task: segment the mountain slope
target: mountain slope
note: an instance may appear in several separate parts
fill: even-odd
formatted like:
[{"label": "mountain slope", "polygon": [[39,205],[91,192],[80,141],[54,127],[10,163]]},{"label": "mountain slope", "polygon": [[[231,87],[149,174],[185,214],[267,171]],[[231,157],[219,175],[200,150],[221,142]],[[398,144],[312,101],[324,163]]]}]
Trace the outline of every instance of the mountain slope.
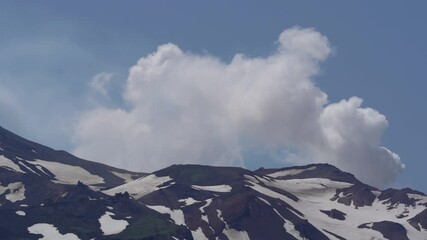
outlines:
[{"label": "mountain slope", "polygon": [[9,170],[13,170],[15,174],[32,175],[59,182],[66,184],[76,184],[78,179],[84,183],[101,188],[107,188],[122,184],[147,174],[133,172],[112,167],[99,163],[89,161],[78,158],[64,151],[57,151],[39,144],[30,141],[20,137],[0,127],[0,164]]},{"label": "mountain slope", "polygon": [[129,192],[135,199],[160,213],[168,214],[175,223],[185,223],[196,239],[352,239],[427,239],[426,217],[427,197],[422,193],[408,189],[399,190],[391,189],[381,191],[360,182],[353,175],[341,171],[333,166],[325,164],[314,164],[306,166],[278,169],[261,169],[254,172],[239,168],[198,166],[199,165],[175,165],[154,173],[146,178],[161,180],[157,181],[140,179],[137,185],[140,190],[145,185],[152,187],[150,191],[135,191],[135,183],[128,183],[104,192],[110,194],[121,192]]},{"label": "mountain slope", "polygon": [[22,138],[0,127],[0,239],[38,239],[44,236],[44,239],[163,239],[169,239],[173,236],[182,239],[191,239],[191,233],[184,227],[173,224],[164,216],[130,198],[128,194],[119,194],[112,196],[105,195],[99,190],[110,188],[145,176],[148,174],[132,172],[77,158],[63,151],[57,151]]},{"label": "mountain slope", "polygon": [[382,191],[361,182],[352,175],[327,164],[316,164],[278,169],[259,169],[254,171],[233,167],[215,167],[196,165],[174,165],[150,174],[131,172],[80,159],[62,151],[56,151],[24,139],[0,127],[0,239],[296,239],[388,239],[392,240],[413,239],[427,239],[427,195],[411,189],[389,189]]}]

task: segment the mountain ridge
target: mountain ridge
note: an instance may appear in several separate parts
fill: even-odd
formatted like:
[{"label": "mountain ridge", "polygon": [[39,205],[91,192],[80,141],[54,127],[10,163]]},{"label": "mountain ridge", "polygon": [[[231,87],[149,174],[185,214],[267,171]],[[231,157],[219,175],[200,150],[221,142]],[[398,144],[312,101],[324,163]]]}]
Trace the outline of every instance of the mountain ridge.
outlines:
[{"label": "mountain ridge", "polygon": [[423,193],[409,188],[381,190],[363,183],[350,173],[344,172],[332,165],[324,163],[274,169],[261,168],[253,171],[238,167],[222,167],[190,164],[175,164],[151,173],[136,173],[81,159],[63,151],[58,151],[22,138],[0,127],[0,239],[200,239],[388,239],[392,240],[411,239],[427,239],[427,196]]}]

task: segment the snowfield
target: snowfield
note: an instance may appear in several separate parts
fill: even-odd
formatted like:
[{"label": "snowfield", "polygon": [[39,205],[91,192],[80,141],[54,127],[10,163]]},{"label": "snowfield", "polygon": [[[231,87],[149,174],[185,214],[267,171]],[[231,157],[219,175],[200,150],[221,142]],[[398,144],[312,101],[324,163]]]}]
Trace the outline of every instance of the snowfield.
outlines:
[{"label": "snowfield", "polygon": [[[247,178],[248,186],[257,191],[267,196],[284,201],[302,213],[301,218],[309,219],[310,223],[326,235],[332,239],[337,239],[328,232],[331,232],[347,239],[357,240],[374,239],[385,239],[380,232],[370,229],[362,229],[357,227],[365,223],[386,221],[391,219],[395,222],[401,224],[407,231],[408,239],[426,239],[427,230],[418,231],[406,221],[421,212],[423,208],[415,208],[401,204],[392,209],[388,209],[389,205],[385,204],[386,200],[382,201],[375,200],[371,206],[365,206],[356,208],[353,204],[349,206],[330,200],[334,195],[336,189],[348,187],[353,184],[344,182],[332,181],[328,179],[315,178],[282,180],[276,179],[272,181],[261,179],[262,183],[268,186],[276,187],[291,193],[298,197],[301,201],[295,201],[281,194],[262,186],[258,183]],[[330,210],[335,209],[346,214],[345,220],[332,219],[327,216],[319,210]],[[293,224],[280,214],[274,209],[279,216],[285,220],[285,224],[284,228],[291,234],[298,239],[302,239],[294,228]],[[406,216],[400,219],[395,217],[406,212]],[[424,196],[418,196],[410,195],[414,198],[424,199]],[[257,177],[256,181],[260,180]]]}]

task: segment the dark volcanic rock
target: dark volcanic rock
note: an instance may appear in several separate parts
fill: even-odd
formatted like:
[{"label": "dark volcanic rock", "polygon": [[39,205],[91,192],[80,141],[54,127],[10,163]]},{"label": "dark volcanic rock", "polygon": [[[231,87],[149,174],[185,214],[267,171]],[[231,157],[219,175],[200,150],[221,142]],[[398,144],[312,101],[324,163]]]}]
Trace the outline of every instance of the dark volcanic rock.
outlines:
[{"label": "dark volcanic rock", "polygon": [[380,194],[378,198],[380,201],[387,200],[386,203],[390,204],[391,205],[400,204],[404,204],[407,206],[415,206],[416,202],[416,200],[412,198],[409,198],[408,193],[416,194],[420,195],[424,195],[423,193],[413,190],[409,188],[405,188],[400,190],[396,189],[388,189],[384,191]]},{"label": "dark volcanic rock", "polygon": [[241,168],[233,167],[218,167],[199,165],[173,165],[169,167],[155,172],[154,173],[155,175],[160,177],[163,176],[168,176],[174,179],[178,183],[189,185],[215,185],[228,184],[232,183],[236,181],[240,181],[244,180],[244,175],[254,175],[251,171]]},{"label": "dark volcanic rock", "polygon": [[[355,184],[350,187],[341,189],[337,189],[336,192],[335,196],[330,200],[334,201],[336,200],[340,203],[344,204],[348,206],[352,203],[357,207],[367,206],[371,206],[374,201],[376,198],[372,191],[377,189],[364,184]],[[341,197],[339,196],[342,195]]]},{"label": "dark volcanic rock", "polygon": [[[427,209],[424,210],[418,214],[414,217],[408,220],[409,223],[415,228],[420,231],[421,229],[422,228],[425,230],[427,230]],[[421,225],[421,228],[420,227],[419,225]]]},{"label": "dark volcanic rock", "polygon": [[325,214],[331,218],[339,220],[345,220],[345,218],[346,214],[340,211],[335,209],[330,209],[332,210],[327,211],[329,210],[320,210],[321,212]]},{"label": "dark volcanic rock", "polygon": [[299,170],[299,169],[303,170],[306,169],[306,170],[296,174],[279,177],[279,179],[293,179],[316,178],[324,178],[336,181],[352,183],[362,183],[355,178],[353,174],[345,172],[340,170],[334,166],[329,164],[308,164],[310,165],[302,166],[290,167],[278,169],[268,169],[260,168],[254,172],[262,175],[273,174],[271,173],[282,171],[294,169]]},{"label": "dark volcanic rock", "polygon": [[409,240],[407,236],[407,230],[401,225],[397,223],[389,221],[381,221],[383,222],[378,222],[374,223],[372,229],[382,233],[383,236],[388,239],[393,240]]},{"label": "dark volcanic rock", "polygon": [[383,221],[379,222],[374,222],[370,228],[367,224],[363,224],[358,227],[361,228],[365,228],[372,229],[381,233],[384,237],[385,238],[391,240],[410,240],[407,236],[407,231],[401,224],[389,221]]},{"label": "dark volcanic rock", "polygon": [[340,240],[347,240],[347,239],[336,234],[332,232],[325,229],[322,229],[329,234],[334,236],[336,238]]}]

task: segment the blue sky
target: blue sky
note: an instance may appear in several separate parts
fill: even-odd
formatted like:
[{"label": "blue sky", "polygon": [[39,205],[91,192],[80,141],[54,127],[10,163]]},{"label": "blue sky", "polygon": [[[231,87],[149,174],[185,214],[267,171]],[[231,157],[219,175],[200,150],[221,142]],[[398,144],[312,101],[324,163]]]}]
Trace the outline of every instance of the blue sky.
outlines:
[{"label": "blue sky", "polygon": [[[407,3],[396,1],[375,1],[368,5],[355,2],[335,1],[328,5],[322,2],[272,1],[268,4],[257,1],[218,1],[211,3],[196,1],[125,1],[120,3],[112,1],[75,1],[66,3],[57,1],[1,1],[0,6],[0,125],[31,139],[56,148],[76,152],[76,142],[75,123],[81,121],[82,113],[100,108],[119,109],[127,110],[133,106],[123,97],[129,70],[141,58],[156,51],[159,45],[171,42],[183,51],[202,56],[213,56],[224,63],[229,63],[236,53],[242,53],[249,58],[266,58],[276,51],[279,33],[292,27],[311,28],[328,38],[332,52],[326,59],[321,61],[318,72],[312,76],[311,81],[328,95],[329,104],[356,96],[364,100],[362,107],[369,107],[377,110],[387,118],[388,126],[381,138],[381,144],[398,154],[406,168],[391,185],[397,187],[407,186],[427,192],[424,175],[427,164],[424,156],[427,115],[425,87],[425,77],[427,33],[424,26],[427,21],[424,11],[427,4],[422,1]],[[257,158],[266,156],[265,152],[258,152],[255,147],[243,153],[248,167],[255,168],[261,165],[278,166],[278,161],[257,162]],[[98,73],[110,73],[107,98],[90,84]],[[281,148],[275,151],[291,151]]]}]

